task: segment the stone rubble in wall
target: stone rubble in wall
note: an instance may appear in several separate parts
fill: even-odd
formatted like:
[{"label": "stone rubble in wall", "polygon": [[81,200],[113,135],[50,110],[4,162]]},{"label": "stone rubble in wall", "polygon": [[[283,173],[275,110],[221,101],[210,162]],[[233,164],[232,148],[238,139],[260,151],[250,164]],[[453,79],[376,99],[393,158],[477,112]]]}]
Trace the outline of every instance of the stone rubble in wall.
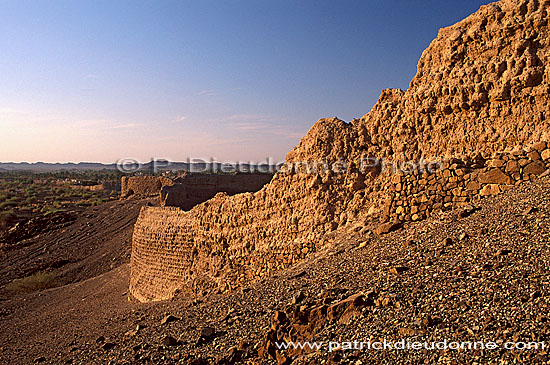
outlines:
[{"label": "stone rubble in wall", "polygon": [[485,196],[495,195],[523,182],[532,180],[546,171],[550,166],[550,150],[545,142],[539,142],[526,149],[519,149],[511,153],[497,153],[485,162],[480,159],[465,161],[454,159],[445,162],[439,171],[432,173],[425,172],[421,173],[401,174],[394,175],[389,186],[389,196],[384,205],[383,221],[417,221],[428,217],[434,212],[467,206]]}]

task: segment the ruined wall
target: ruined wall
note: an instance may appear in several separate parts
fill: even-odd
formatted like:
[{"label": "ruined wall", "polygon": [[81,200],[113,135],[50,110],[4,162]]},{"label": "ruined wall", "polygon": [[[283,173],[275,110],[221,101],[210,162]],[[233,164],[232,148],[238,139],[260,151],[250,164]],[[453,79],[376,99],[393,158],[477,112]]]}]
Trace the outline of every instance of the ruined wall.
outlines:
[{"label": "ruined wall", "polygon": [[247,192],[255,192],[259,190],[272,179],[273,175],[265,173],[214,174],[187,174],[176,179],[173,185],[162,187],[160,194],[161,206],[175,206],[186,210],[213,197],[219,192],[224,192],[230,195]]},{"label": "ruined wall", "polygon": [[[133,241],[130,292],[141,301],[169,298],[176,289],[189,293],[198,293],[216,288],[226,290],[276,272],[324,245],[323,235],[351,223],[412,218],[423,205],[411,202],[420,191],[427,192],[427,212],[465,202],[472,197],[506,188],[509,182],[490,182],[499,174],[495,169],[473,173],[467,169],[486,169],[485,162],[499,150],[508,156],[512,148],[550,139],[550,43],[548,25],[550,0],[502,1],[482,7],[479,11],[453,26],[443,29],[420,58],[417,73],[407,90],[385,90],[377,103],[368,114],[349,123],[333,118],[319,120],[287,157],[289,169],[275,175],[271,182],[255,194],[241,194],[231,197],[221,194],[187,212],[164,208],[144,207],[137,221]],[[439,177],[404,176],[398,196],[399,182],[391,182],[393,176],[359,168],[361,160],[372,157],[399,162],[420,160],[449,161],[453,157],[476,162],[460,169],[450,167]],[[531,155],[529,164],[518,160],[519,172],[507,171],[508,165],[494,166],[518,182],[540,172]],[[301,170],[308,163],[321,161],[330,165],[342,161],[348,165],[339,173],[331,169],[307,173]],[[469,196],[466,187],[479,183]],[[481,181],[488,173],[491,179]]]},{"label": "ruined wall", "polygon": [[[258,194],[243,194],[233,197],[228,205],[228,195],[221,193],[188,212],[172,207],[143,207],[134,231],[130,291],[140,301],[162,300],[171,298],[178,290],[191,294],[201,294],[211,289],[230,290],[281,270],[301,260],[324,245],[322,235],[333,230],[339,225],[334,222],[346,223],[349,212],[365,212],[365,206],[375,201],[384,209],[379,218],[381,222],[402,223],[421,220],[436,212],[465,206],[486,196],[497,194],[515,185],[532,180],[550,168],[550,150],[544,141],[510,153],[497,153],[485,161],[457,160],[442,161],[433,171],[417,171],[405,172],[401,169],[383,171],[375,178],[386,190],[372,188],[370,198],[358,192],[343,211],[327,214],[333,207],[337,207],[328,177],[332,175],[332,183],[339,177],[330,170],[324,176],[288,169],[275,175],[274,179],[279,186],[287,184],[302,193],[302,197],[274,192],[270,184]],[[345,175],[339,174],[340,183],[346,183]],[[314,192],[313,196],[304,194],[309,191]]]},{"label": "ruined wall", "polygon": [[156,176],[135,176],[127,177],[125,176],[121,178],[121,197],[124,198],[133,195],[150,196],[154,196],[159,194],[162,187],[166,185],[172,185],[173,181],[169,178]]}]

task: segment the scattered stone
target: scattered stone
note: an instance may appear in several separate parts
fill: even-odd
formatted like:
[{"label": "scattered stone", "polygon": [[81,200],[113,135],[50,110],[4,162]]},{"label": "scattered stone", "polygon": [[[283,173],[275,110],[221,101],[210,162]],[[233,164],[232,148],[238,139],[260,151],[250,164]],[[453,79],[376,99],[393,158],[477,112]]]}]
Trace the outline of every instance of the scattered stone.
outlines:
[{"label": "scattered stone", "polygon": [[228,364],[226,365],[241,363],[242,361],[242,357],[243,351],[234,347],[232,347],[228,352],[228,354],[222,357],[217,360],[216,365],[223,365]]},{"label": "scattered stone", "polygon": [[127,331],[125,334],[127,336],[132,337],[136,335],[136,334],[144,327],[139,324],[137,324],[135,328],[135,329]]},{"label": "scattered stone", "polygon": [[303,271],[301,271],[297,273],[290,277],[294,279],[295,278],[299,278],[307,275],[307,273],[306,272],[302,270]]},{"label": "scattered stone", "polygon": [[397,275],[401,274],[406,271],[410,269],[409,268],[404,266],[395,266],[397,267],[393,267],[388,271],[391,273]]},{"label": "scattered stone", "polygon": [[160,324],[162,325],[176,321],[180,320],[181,319],[177,317],[172,315],[167,315],[161,320]]},{"label": "scattered stone", "polygon": [[304,299],[304,295],[302,291],[300,291],[294,296],[293,296],[292,300],[292,304],[296,304],[300,302]]},{"label": "scattered stone", "polygon": [[530,215],[528,214],[534,213],[538,211],[538,208],[533,206],[529,206],[529,207],[525,209],[522,213],[523,216]]},{"label": "scattered stone", "polygon": [[507,255],[512,253],[512,250],[508,249],[501,249],[500,251],[499,249],[498,255],[502,256]]},{"label": "scattered stone", "polygon": [[216,332],[215,328],[211,327],[203,327],[200,334],[199,338],[197,342],[197,345],[199,345],[207,343],[213,340],[216,334]]},{"label": "scattered stone", "polygon": [[102,348],[102,349],[107,351],[113,348],[114,346],[115,348],[115,344],[111,342],[106,342],[101,346]]},{"label": "scattered stone", "polygon": [[471,215],[477,211],[479,210],[471,205],[466,205],[458,214],[460,218],[465,218]]},{"label": "scattered stone", "polygon": [[162,344],[167,347],[170,347],[177,346],[179,343],[176,339],[170,336],[165,336],[162,341]]},{"label": "scattered stone", "polygon": [[541,156],[537,150],[534,150],[528,153],[527,152],[527,157],[532,160],[535,161],[537,161],[541,159]]},{"label": "scattered stone", "polygon": [[541,142],[537,142],[531,145],[530,147],[535,150],[539,152],[541,152],[546,149],[547,145],[546,142],[542,141]]},{"label": "scattered stone", "polygon": [[389,222],[381,224],[376,228],[375,232],[376,234],[381,235],[389,233],[399,229],[403,225],[399,222]]},{"label": "scattered stone", "polygon": [[482,196],[486,196],[495,195],[500,193],[500,188],[498,184],[487,184],[481,189],[479,194]]},{"label": "scattered stone", "polygon": [[371,306],[374,304],[372,297],[366,296],[362,293],[358,293],[351,296],[328,307],[327,310],[327,319],[330,321],[341,320],[339,321],[345,322],[351,318],[351,316],[359,313],[360,308],[368,305]]},{"label": "scattered stone", "polygon": [[543,163],[539,161],[536,161],[531,163],[526,166],[525,167],[523,171],[524,174],[530,174],[539,175],[545,172],[546,171],[546,167]]}]

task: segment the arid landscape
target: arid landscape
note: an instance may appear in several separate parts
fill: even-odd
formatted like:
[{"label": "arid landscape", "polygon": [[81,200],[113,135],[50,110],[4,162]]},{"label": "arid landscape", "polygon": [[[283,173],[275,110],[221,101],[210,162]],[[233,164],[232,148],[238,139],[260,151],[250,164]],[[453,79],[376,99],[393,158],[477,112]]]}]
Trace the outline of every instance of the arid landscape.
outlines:
[{"label": "arid landscape", "polygon": [[20,171],[15,163],[0,173],[0,363],[11,364],[340,364],[550,364],[550,61],[549,0],[503,0],[486,5],[456,24],[442,29],[423,53],[407,90],[385,89],[369,113],[348,123],[335,117],[318,120],[290,152],[276,173],[255,172],[203,173],[176,171],[129,173],[112,169],[74,169],[54,172]]}]

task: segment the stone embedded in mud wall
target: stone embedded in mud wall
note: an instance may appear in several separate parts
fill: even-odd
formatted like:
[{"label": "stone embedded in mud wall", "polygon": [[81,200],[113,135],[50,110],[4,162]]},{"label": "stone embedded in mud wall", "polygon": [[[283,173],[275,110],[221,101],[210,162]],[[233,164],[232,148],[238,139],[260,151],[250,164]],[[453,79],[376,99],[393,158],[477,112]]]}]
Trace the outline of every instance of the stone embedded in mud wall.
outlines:
[{"label": "stone embedded in mud wall", "polygon": [[227,174],[186,174],[176,179],[173,185],[167,185],[163,186],[160,193],[161,205],[166,206],[175,206],[186,210],[215,196],[215,193],[224,192],[230,195],[247,192],[255,192],[259,190],[272,179],[273,175],[268,173],[249,173]]},{"label": "stone embedded in mud wall", "polygon": [[156,176],[133,176],[129,177],[123,176],[121,179],[121,198],[125,198],[132,195],[149,196],[154,196],[159,194],[162,187],[166,185],[172,185],[173,181],[169,178]]},{"label": "stone embedded in mud wall", "polygon": [[[137,221],[133,239],[130,292],[142,301],[170,298],[176,289],[192,294],[214,289],[228,290],[277,272],[325,245],[323,235],[349,223],[389,219],[406,220],[428,216],[431,211],[458,206],[480,196],[495,194],[519,182],[529,180],[546,169],[550,152],[543,142],[526,151],[512,148],[550,140],[550,0],[504,0],[486,6],[457,24],[443,29],[421,56],[416,74],[407,90],[384,90],[376,104],[368,114],[349,123],[333,118],[319,120],[286,158],[291,168],[275,175],[271,182],[256,193],[231,196],[221,194],[187,212],[170,208],[144,207]],[[371,158],[400,162],[425,160],[449,162],[441,173],[428,176],[409,174],[401,176],[402,182],[393,182],[394,175],[359,169],[360,161]],[[347,169],[337,172],[332,169],[302,173],[299,166],[314,163],[332,165],[341,161],[347,163]],[[453,157],[464,161],[464,165],[451,163]]]},{"label": "stone embedded in mud wall", "polygon": [[[471,161],[464,162],[456,159],[442,163],[438,171],[419,173],[395,175],[392,179],[392,184],[388,185],[389,189],[388,198],[385,203],[386,213],[383,217],[382,221],[417,221],[430,216],[433,212],[462,207],[476,201],[485,196],[497,194],[525,181],[531,181],[550,167],[550,156],[545,142],[540,142],[528,148],[510,153],[500,153],[495,155],[481,167]],[[542,159],[540,152],[548,156],[546,160]]]}]

